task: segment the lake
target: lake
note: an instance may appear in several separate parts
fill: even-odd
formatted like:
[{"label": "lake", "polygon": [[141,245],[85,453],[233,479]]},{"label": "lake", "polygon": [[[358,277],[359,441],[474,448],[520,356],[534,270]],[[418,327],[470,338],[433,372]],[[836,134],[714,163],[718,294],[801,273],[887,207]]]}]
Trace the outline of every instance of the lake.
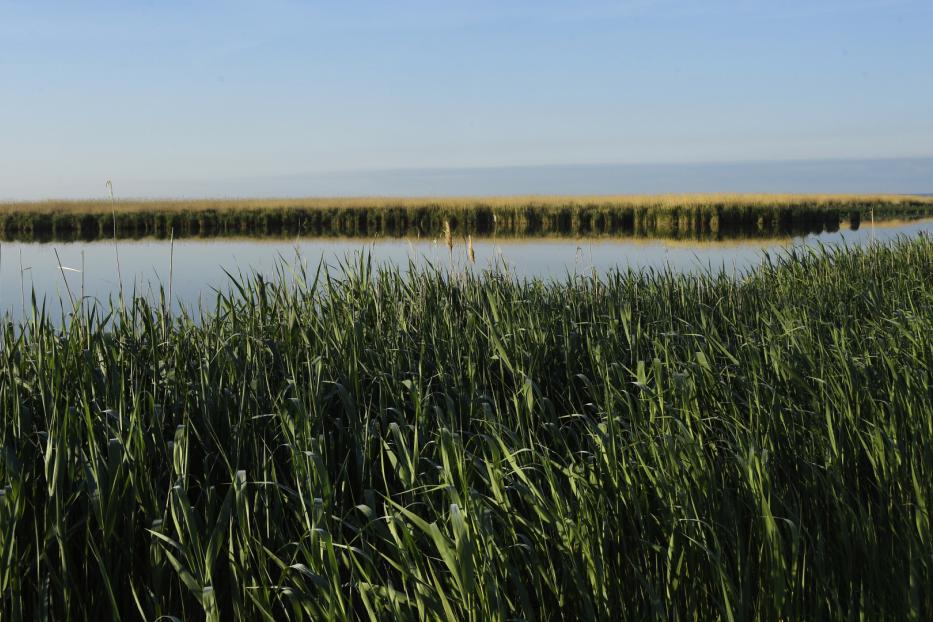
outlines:
[{"label": "lake", "polygon": [[374,239],[318,238],[281,239],[219,238],[190,238],[173,242],[153,239],[133,241],[120,240],[115,247],[113,241],[34,243],[30,242],[5,242],[0,245],[0,311],[18,320],[29,305],[31,291],[56,310],[61,302],[82,295],[103,302],[118,295],[120,290],[116,258],[118,253],[125,292],[155,298],[160,283],[168,287],[170,271],[174,308],[213,307],[214,290],[229,287],[228,273],[272,275],[278,265],[302,262],[314,268],[320,261],[335,267],[367,251],[375,263],[418,266],[427,264],[458,270],[504,269],[517,278],[562,278],[574,274],[602,274],[615,269],[668,269],[678,272],[717,270],[741,273],[760,263],[766,254],[777,254],[796,247],[866,243],[922,234],[933,235],[933,219],[872,224],[864,222],[858,231],[842,227],[837,231],[774,239],[748,239],[717,242],[635,238],[586,238],[474,239],[475,265],[468,261],[465,241],[457,238],[451,253],[441,240],[384,238]]}]

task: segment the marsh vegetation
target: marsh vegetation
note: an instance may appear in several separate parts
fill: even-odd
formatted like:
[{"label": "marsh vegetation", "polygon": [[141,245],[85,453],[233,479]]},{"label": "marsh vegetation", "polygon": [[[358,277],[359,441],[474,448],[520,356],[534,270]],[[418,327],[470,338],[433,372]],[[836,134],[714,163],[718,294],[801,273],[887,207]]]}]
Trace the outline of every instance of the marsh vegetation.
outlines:
[{"label": "marsh vegetation", "polygon": [[162,201],[59,201],[0,204],[0,235],[9,240],[95,239],[112,237],[225,236],[237,235],[270,236],[292,235],[358,237],[437,236],[447,222],[455,235],[522,237],[551,236],[613,236],[628,235],[693,239],[746,236],[769,237],[838,229],[843,224],[857,228],[863,219],[913,218],[933,215],[933,197],[894,196],[772,195],[672,195],[660,196],[549,197],[545,196],[438,199],[394,199],[390,198]]},{"label": "marsh vegetation", "polygon": [[742,277],[633,270],[547,282],[506,279],[500,274],[375,267],[365,258],[336,270],[283,268],[277,278],[237,279],[204,316],[170,315],[164,302],[136,298],[109,307],[81,304],[57,325],[39,304],[25,323],[0,329],[0,616],[12,620],[47,617],[223,619],[505,619],[596,618],[926,619],[933,611],[930,506],[933,495],[933,239],[923,237],[865,248],[801,251],[769,259]]}]

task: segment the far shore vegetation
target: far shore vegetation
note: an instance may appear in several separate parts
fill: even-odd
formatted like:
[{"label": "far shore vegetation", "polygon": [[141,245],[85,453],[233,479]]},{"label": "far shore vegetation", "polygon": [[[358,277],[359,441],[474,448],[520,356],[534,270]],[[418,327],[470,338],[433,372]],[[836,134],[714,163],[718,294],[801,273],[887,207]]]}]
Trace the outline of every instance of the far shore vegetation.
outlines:
[{"label": "far shore vegetation", "polygon": [[60,200],[0,203],[0,237],[8,240],[87,239],[118,237],[170,237],[252,235],[284,235],[372,237],[436,236],[447,227],[455,235],[547,236],[640,235],[679,238],[733,237],[742,235],[762,237],[837,229],[843,224],[857,229],[862,221],[933,216],[933,197],[906,195],[675,194],[667,195],[466,197],[448,198],[396,198],[390,197],[158,200]]}]

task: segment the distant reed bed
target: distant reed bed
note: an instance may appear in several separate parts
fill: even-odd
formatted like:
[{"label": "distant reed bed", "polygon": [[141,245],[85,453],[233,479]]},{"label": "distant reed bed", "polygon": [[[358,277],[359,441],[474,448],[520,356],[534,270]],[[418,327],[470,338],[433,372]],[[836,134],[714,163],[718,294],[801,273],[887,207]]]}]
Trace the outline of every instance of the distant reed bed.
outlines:
[{"label": "distant reed bed", "polygon": [[105,308],[84,303],[57,329],[41,306],[24,325],[0,328],[0,604],[1,619],[435,619],[439,620],[590,619],[929,619],[933,613],[933,339],[933,239],[925,237],[861,249],[794,251],[741,276],[629,272],[554,282],[519,282],[498,272],[374,269],[365,257],[333,270],[284,267],[278,278],[234,281],[205,316],[167,315],[165,302],[137,299]]},{"label": "distant reed bed", "polygon": [[554,196],[398,199],[382,198],[156,201],[58,201],[0,204],[0,236],[9,239],[92,239],[112,237],[250,235],[365,236],[436,236],[447,222],[455,235],[541,236],[644,235],[685,238],[735,234],[766,236],[837,229],[843,222],[857,228],[862,219],[910,218],[933,215],[933,198],[904,196],[736,195],[663,195],[655,196],[560,197]]}]

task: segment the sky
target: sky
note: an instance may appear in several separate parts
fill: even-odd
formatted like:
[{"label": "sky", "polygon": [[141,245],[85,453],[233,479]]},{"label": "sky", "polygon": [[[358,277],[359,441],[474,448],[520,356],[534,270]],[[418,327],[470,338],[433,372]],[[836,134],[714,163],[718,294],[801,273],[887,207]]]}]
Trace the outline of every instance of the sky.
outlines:
[{"label": "sky", "polygon": [[[933,192],[933,3],[928,0],[691,1],[631,0],[616,2],[531,1],[255,2],[57,2],[0,0],[0,200],[102,196],[107,178],[123,196],[389,194],[472,194],[577,191],[581,167],[601,176],[592,185],[606,191],[866,191]],[[823,167],[825,183],[807,184],[790,174],[811,162]],[[873,178],[851,160],[886,161]],[[652,185],[638,175],[646,167],[664,172]],[[695,173],[704,167],[731,172],[729,179]]]}]

